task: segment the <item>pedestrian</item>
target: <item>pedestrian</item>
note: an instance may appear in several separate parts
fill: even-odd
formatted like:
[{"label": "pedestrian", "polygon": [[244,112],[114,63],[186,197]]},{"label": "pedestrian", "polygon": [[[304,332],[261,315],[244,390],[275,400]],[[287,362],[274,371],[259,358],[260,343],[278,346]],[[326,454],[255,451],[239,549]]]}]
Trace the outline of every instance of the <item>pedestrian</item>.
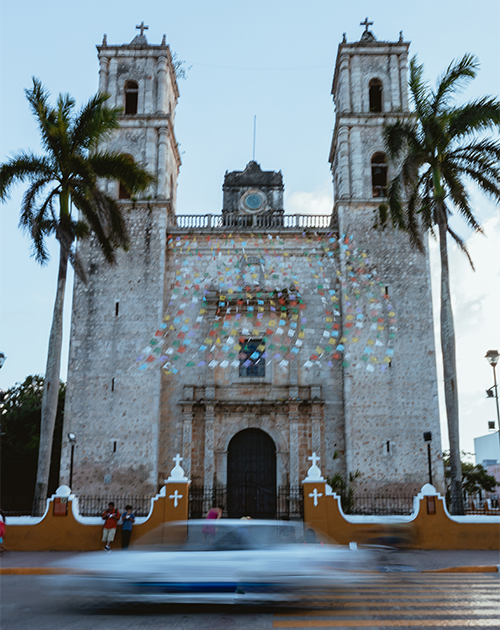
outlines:
[{"label": "pedestrian", "polygon": [[5,534],[5,528],[6,520],[4,511],[0,508],[0,554],[4,551],[8,551],[6,547],[5,547],[3,543],[3,539]]},{"label": "pedestrian", "polygon": [[217,520],[221,518],[224,510],[224,506],[213,506],[209,511],[206,517],[206,522],[202,528],[203,541],[208,543],[209,545],[213,545],[215,539],[216,529],[214,525],[207,523],[213,520]]},{"label": "pedestrian", "polygon": [[107,509],[102,513],[102,519],[105,521],[103,531],[102,541],[106,543],[104,547],[104,551],[111,551],[111,543],[114,541],[116,532],[117,524],[120,519],[120,512],[115,508],[115,504],[112,502],[110,502]]},{"label": "pedestrian", "polygon": [[128,549],[132,530],[132,527],[135,522],[135,515],[132,510],[132,505],[125,505],[125,511],[122,517],[122,549]]}]

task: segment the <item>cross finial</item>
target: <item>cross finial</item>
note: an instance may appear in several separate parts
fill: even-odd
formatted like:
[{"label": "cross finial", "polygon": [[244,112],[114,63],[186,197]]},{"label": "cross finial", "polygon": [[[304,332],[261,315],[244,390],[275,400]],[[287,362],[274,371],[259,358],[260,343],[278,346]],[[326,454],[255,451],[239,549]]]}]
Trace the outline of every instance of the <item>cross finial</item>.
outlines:
[{"label": "cross finial", "polygon": [[176,466],[180,466],[180,463],[183,459],[184,458],[179,455],[181,454],[176,454],[176,455],[173,459],[174,463],[175,461]]},{"label": "cross finial", "polygon": [[142,20],[140,25],[136,25],[136,29],[140,29],[141,32],[140,33],[141,36],[144,36],[144,30],[148,30],[149,28],[149,27],[144,25],[144,20],[143,22]]},{"label": "cross finial", "polygon": [[372,23],[374,22],[369,21],[367,17],[366,17],[364,22],[361,22],[360,25],[364,25],[365,27],[365,31],[363,32],[368,32],[368,27],[374,24]]},{"label": "cross finial", "polygon": [[320,457],[316,455],[315,451],[314,453],[313,451],[312,456],[308,457],[308,460],[311,461],[313,466],[316,466],[316,464],[320,459]]}]

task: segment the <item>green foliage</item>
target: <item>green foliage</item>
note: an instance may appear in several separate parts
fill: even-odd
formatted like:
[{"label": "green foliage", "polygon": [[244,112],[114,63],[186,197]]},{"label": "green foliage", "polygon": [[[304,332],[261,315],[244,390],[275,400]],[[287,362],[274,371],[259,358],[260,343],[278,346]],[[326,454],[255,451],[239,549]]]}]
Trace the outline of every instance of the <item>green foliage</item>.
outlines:
[{"label": "green foliage", "polygon": [[29,151],[22,151],[0,166],[0,200],[6,201],[14,184],[28,182],[21,206],[20,227],[31,236],[34,258],[44,264],[49,258],[46,240],[48,236],[55,236],[66,256],[82,279],[84,275],[74,244],[75,239],[87,239],[93,233],[107,261],[114,262],[116,248],[128,248],[128,235],[121,209],[114,198],[103,191],[98,182],[105,180],[118,180],[131,194],[145,191],[154,178],[128,155],[120,152],[99,150],[98,146],[119,126],[118,117],[121,109],[105,107],[110,95],[99,93],[90,99],[79,111],[75,111],[75,101],[68,95],[60,94],[54,107],[49,104],[49,94],[38,79],[33,78],[33,87],[26,90],[26,96],[39,129],[44,155],[38,156]]},{"label": "green foliage", "polygon": [[[358,470],[353,473],[349,473],[348,479],[339,473],[335,473],[332,477],[327,478],[327,482],[331,487],[334,492],[340,496],[342,508],[345,514],[351,513],[354,506],[354,498],[355,490],[352,484],[360,475],[362,473]],[[333,457],[334,460],[338,458],[338,454],[336,450]]]},{"label": "green foliage", "polygon": [[381,204],[377,212],[376,227],[388,225],[407,232],[414,245],[424,251],[423,231],[432,232],[439,223],[444,224],[449,235],[467,255],[465,243],[449,226],[448,219],[454,211],[463,218],[471,229],[481,232],[481,227],[475,216],[466,184],[471,180],[495,202],[500,203],[500,143],[495,135],[500,127],[500,101],[492,97],[479,98],[464,105],[454,105],[453,98],[476,75],[480,63],[475,56],[466,53],[461,60],[452,61],[433,91],[424,78],[424,69],[415,56],[411,61],[409,85],[415,113],[384,127],[384,138],[387,151],[392,160],[401,161],[397,176],[389,183],[386,203]]},{"label": "green foliage", "polygon": [[[1,467],[1,485],[2,507],[8,509],[22,498],[26,499],[26,505],[31,506],[35,484],[40,433],[41,412],[44,378],[39,375],[27,376],[23,383],[14,386],[7,390],[1,416],[1,440],[0,445]],[[51,495],[59,486],[59,470],[63,422],[63,415],[66,385],[60,382],[58,405],[52,451],[49,490]]]},{"label": "green foliage", "polygon": [[186,67],[186,62],[183,60],[181,60],[176,52],[172,52],[171,55],[173,68],[176,76],[176,80],[187,80],[187,73],[193,66]]},{"label": "green foliage", "polygon": [[[480,464],[475,464],[464,460],[474,455],[463,451],[461,453],[462,484],[463,490],[467,495],[473,496],[485,492],[495,492],[496,486],[500,485],[493,476],[488,474],[484,467]],[[449,451],[443,452],[443,460],[445,468],[445,479],[448,492],[450,475],[450,456]]]}]

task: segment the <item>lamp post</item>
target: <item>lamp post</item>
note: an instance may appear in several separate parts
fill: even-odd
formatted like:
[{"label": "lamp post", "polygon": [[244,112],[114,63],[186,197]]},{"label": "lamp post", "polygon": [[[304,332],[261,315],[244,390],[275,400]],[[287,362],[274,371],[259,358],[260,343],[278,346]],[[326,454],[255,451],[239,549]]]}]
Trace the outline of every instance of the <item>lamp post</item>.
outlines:
[{"label": "lamp post", "polygon": [[428,431],[423,433],[424,441],[427,445],[428,463],[429,484],[433,485],[432,469],[431,454],[431,450],[432,432]]},{"label": "lamp post", "polygon": [[485,357],[492,367],[493,368],[494,382],[494,396],[496,400],[497,420],[497,427],[500,441],[500,413],[499,402],[498,387],[496,377],[496,367],[498,363],[500,356],[497,350],[490,350],[486,353]]},{"label": "lamp post", "polygon": [[4,363],[5,363],[6,358],[7,358],[3,352],[0,352],[0,369],[2,368]]},{"label": "lamp post", "polygon": [[76,440],[76,435],[73,433],[68,433],[68,438],[71,446],[70,465],[69,486],[71,490],[72,488],[73,471],[74,459],[74,451]]}]

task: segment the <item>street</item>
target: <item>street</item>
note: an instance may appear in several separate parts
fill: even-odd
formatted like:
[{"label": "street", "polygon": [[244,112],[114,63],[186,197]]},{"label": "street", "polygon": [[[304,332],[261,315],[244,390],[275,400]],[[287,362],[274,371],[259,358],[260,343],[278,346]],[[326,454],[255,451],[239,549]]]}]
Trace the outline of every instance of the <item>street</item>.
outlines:
[{"label": "street", "polygon": [[95,609],[91,608],[76,609],[67,601],[58,601],[56,594],[47,599],[41,576],[31,575],[4,575],[0,576],[1,596],[1,627],[10,630],[91,630],[157,630],[213,630],[238,629],[259,630],[278,628],[370,628],[419,627],[460,628],[499,627],[500,609],[499,573],[390,573],[377,575],[365,585],[339,587],[327,593],[321,593],[295,609],[288,605],[279,608],[218,606],[213,608],[193,605],[175,606],[153,606]]}]

